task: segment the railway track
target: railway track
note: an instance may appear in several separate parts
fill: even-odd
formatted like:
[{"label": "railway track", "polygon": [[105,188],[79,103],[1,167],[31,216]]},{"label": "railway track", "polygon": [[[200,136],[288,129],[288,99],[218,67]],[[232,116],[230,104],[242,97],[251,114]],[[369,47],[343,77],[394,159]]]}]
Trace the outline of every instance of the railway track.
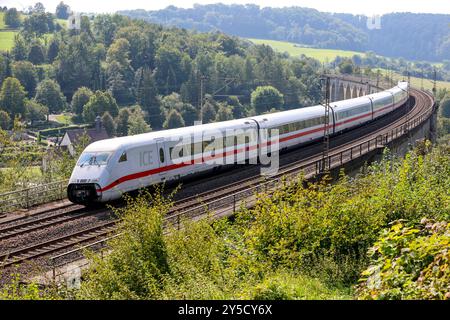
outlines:
[{"label": "railway track", "polygon": [[21,235],[50,227],[56,225],[69,222],[75,220],[101,212],[101,211],[105,209],[99,209],[91,211],[84,207],[80,208],[76,207],[74,210],[59,212],[53,215],[41,217],[28,221],[19,222],[19,223],[0,228],[0,241],[4,240]]},{"label": "railway track", "polygon": [[[116,219],[53,239],[8,252],[0,255],[0,265],[4,267],[10,266],[27,260],[31,260],[83,244],[95,241],[109,234],[115,230]],[[241,193],[260,183],[263,179],[259,176],[254,176],[196,195],[177,200],[167,216],[168,219],[193,210],[204,210],[204,205],[218,202],[223,198],[231,194]],[[416,90],[411,90],[415,100],[415,104],[411,112],[401,116],[376,130],[371,131],[382,124],[372,123],[364,127],[371,132],[362,135],[358,134],[358,139],[342,143],[330,149],[330,157],[346,149],[372,139],[383,134],[392,128],[404,125],[413,118],[427,111],[432,103],[432,98],[426,93]],[[93,211],[78,209],[68,212],[64,212],[46,217],[36,219],[32,221],[26,221],[0,229],[0,241],[30,232],[73,221],[89,215],[110,211],[106,208],[101,208]],[[273,179],[298,172],[307,164],[316,162],[322,156],[314,155],[293,161],[282,167],[278,173],[270,178]],[[339,136],[331,140],[339,140],[344,138]],[[310,148],[320,150],[316,145]]]},{"label": "railway track", "polygon": [[14,264],[20,263],[24,261],[38,258],[64,249],[73,247],[77,245],[80,245],[89,241],[97,239],[99,237],[105,236],[115,229],[116,221],[109,221],[99,225],[70,234],[65,236],[50,240],[34,245],[12,251],[6,253],[0,254],[0,261],[3,261],[2,266],[5,267]]}]

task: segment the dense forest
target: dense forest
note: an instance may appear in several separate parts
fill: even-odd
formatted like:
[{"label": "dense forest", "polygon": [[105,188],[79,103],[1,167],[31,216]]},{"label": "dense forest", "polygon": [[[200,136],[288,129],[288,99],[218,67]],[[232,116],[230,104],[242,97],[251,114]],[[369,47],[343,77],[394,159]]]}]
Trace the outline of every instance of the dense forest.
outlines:
[{"label": "dense forest", "polygon": [[[92,123],[96,116],[102,116],[107,129],[113,134],[121,135],[134,134],[153,130],[191,125],[200,118],[200,106],[203,122],[226,120],[256,113],[300,107],[317,103],[321,96],[318,75],[320,64],[312,59],[293,59],[274,52],[269,46],[257,46],[220,32],[201,33],[173,27],[164,27],[120,15],[81,16],[80,28],[71,29],[60,25],[57,15],[47,12],[39,2],[21,19],[15,21],[22,27],[14,40],[12,51],[0,55],[0,80],[2,87],[0,94],[0,121],[4,130],[10,128],[16,115],[30,122],[44,119],[46,114],[56,114],[70,109],[78,122]],[[5,8],[7,17],[17,15],[17,10]],[[56,14],[61,15],[62,9],[58,8]]]},{"label": "dense forest", "polygon": [[128,16],[166,25],[170,25],[207,32],[217,30],[233,35],[244,37],[279,40],[288,41],[321,48],[328,48],[361,51],[373,51],[378,54],[394,57],[402,57],[406,59],[435,61],[445,59],[450,59],[450,30],[448,26],[450,15],[435,14],[392,13],[381,16],[381,29],[368,29],[367,24],[367,17],[348,14],[336,14],[320,12],[314,9],[296,7],[274,8],[262,8],[257,5],[235,5],[213,4],[210,5],[195,5],[190,9],[177,8],[171,5],[165,9],[156,11],[134,10],[121,11],[120,13]]}]

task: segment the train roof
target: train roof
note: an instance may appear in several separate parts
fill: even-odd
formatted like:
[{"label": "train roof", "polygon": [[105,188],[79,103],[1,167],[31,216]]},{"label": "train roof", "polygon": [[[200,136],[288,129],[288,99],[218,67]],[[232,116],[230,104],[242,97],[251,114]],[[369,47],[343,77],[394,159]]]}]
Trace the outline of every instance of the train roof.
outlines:
[{"label": "train roof", "polygon": [[242,119],[232,120],[185,127],[180,128],[156,131],[152,132],[129,136],[119,137],[97,141],[87,146],[85,150],[87,152],[112,152],[120,149],[123,147],[137,147],[141,145],[146,144],[150,141],[167,141],[172,139],[176,139],[182,136],[193,135],[202,135],[202,134],[219,130],[234,129],[241,129],[249,127],[253,125],[256,126],[256,123],[249,118],[244,118]]},{"label": "train roof", "polygon": [[324,106],[320,105],[296,109],[273,113],[256,116],[250,118],[259,122],[257,123],[263,123],[266,121],[270,121],[271,125],[277,125],[290,122],[294,119],[298,119],[300,116],[305,119],[312,118],[324,115]]},{"label": "train roof", "polygon": [[359,106],[363,105],[370,104],[370,101],[367,96],[362,96],[364,97],[359,97],[351,99],[334,102],[331,105],[335,111],[338,111],[350,109]]},{"label": "train roof", "polygon": [[392,94],[388,91],[380,91],[382,92],[373,93],[367,96],[370,98],[374,100],[380,99],[381,98],[390,97],[392,100]]}]

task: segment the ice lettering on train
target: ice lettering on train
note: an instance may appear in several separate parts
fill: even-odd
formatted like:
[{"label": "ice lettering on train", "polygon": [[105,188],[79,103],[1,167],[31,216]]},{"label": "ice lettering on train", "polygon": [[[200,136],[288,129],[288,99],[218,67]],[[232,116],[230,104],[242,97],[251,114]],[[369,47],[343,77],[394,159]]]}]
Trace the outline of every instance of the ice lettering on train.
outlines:
[{"label": "ice lettering on train", "polygon": [[152,152],[151,150],[149,151],[144,151],[140,152],[140,166],[147,166],[152,164]]}]

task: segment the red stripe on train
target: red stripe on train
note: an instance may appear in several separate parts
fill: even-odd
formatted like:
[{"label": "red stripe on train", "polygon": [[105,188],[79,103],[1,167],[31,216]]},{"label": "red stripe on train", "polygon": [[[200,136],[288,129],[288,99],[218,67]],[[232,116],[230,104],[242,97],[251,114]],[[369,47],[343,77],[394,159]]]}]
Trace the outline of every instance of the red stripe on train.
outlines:
[{"label": "red stripe on train", "polygon": [[[237,150],[225,152],[214,156],[210,156],[206,158],[202,158],[194,159],[190,161],[179,164],[174,164],[163,167],[153,169],[132,174],[122,177],[113,182],[100,190],[102,192],[106,191],[124,182],[145,177],[151,175],[162,172],[174,170],[195,164],[199,164],[203,163],[208,160],[218,159],[229,156],[232,153],[236,154],[244,151],[244,149],[242,148]],[[289,136],[280,139],[279,142],[283,142],[325,130],[322,127],[311,130],[302,132]],[[371,111],[370,113],[355,117],[336,124],[337,126],[358,120],[366,117],[372,115]],[[257,148],[259,146],[253,146],[251,147],[246,147],[246,151]]]}]

